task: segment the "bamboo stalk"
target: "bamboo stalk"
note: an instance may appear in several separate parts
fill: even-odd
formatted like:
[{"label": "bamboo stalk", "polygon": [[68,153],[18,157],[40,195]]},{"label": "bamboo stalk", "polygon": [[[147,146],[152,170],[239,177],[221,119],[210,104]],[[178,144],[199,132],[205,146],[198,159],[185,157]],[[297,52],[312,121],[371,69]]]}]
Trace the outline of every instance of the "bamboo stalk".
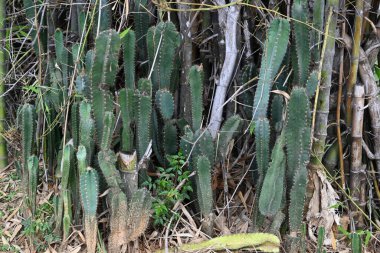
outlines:
[{"label": "bamboo stalk", "polygon": [[[351,155],[350,178],[350,187],[352,198],[361,209],[364,209],[365,205],[365,199],[362,199],[363,193],[363,185],[365,181],[365,166],[362,162],[362,146],[363,130],[364,108],[364,95],[365,93],[363,85],[355,85],[354,95],[353,100],[352,130],[351,135],[352,142],[351,149]],[[363,217],[360,211],[359,213],[358,210],[354,205],[352,208],[354,212],[357,216],[355,217],[358,222],[359,226],[363,223]]]},{"label": "bamboo stalk", "polygon": [[354,39],[351,56],[351,64],[349,76],[347,84],[346,113],[346,123],[348,128],[350,128],[352,124],[352,93],[357,80],[357,74],[359,62],[359,55],[361,40],[362,31],[363,15],[363,4],[364,6],[363,0],[356,0],[355,12],[355,21],[354,28],[355,30],[354,35]]},{"label": "bamboo stalk", "polygon": [[8,164],[7,159],[7,154],[6,141],[4,137],[5,130],[6,112],[5,104],[3,95],[5,91],[5,85],[6,65],[5,46],[5,42],[6,38],[5,35],[5,31],[6,11],[5,0],[0,0],[0,58],[0,171],[5,168]]},{"label": "bamboo stalk", "polygon": [[324,152],[326,136],[327,136],[327,128],[329,109],[329,101],[331,86],[333,64],[333,60],[335,52],[335,33],[337,22],[337,16],[336,12],[338,8],[339,2],[338,0],[329,0],[327,3],[327,8],[330,9],[330,13],[326,23],[327,35],[325,38],[324,52],[321,59],[322,63],[319,79],[320,83],[316,94],[315,115],[312,126],[314,130],[314,135],[313,133],[314,140],[312,146],[312,150],[311,167],[317,169],[320,167]]},{"label": "bamboo stalk", "polygon": [[[345,174],[343,156],[343,150],[341,133],[340,122],[341,116],[340,118],[342,92],[343,88],[344,70],[344,50],[343,46],[340,50],[340,63],[339,78],[339,82],[337,100],[336,116],[337,132],[337,139],[339,151],[339,166],[341,179],[341,183],[342,189],[345,189]],[[345,1],[343,0],[342,3],[342,16],[345,17]],[[342,37],[345,33],[345,19],[342,24],[342,28],[341,35]]]}]

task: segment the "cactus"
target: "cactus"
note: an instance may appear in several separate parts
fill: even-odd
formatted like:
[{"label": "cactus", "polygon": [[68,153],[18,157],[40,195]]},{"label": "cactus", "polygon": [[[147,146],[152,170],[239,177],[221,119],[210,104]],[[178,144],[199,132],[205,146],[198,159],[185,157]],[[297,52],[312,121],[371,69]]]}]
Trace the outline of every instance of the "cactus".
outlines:
[{"label": "cactus", "polygon": [[126,241],[128,242],[136,240],[140,235],[144,233],[149,223],[151,206],[152,204],[152,198],[149,192],[145,189],[138,189],[133,195],[128,204],[128,211],[126,217],[126,224],[127,222],[126,231]]},{"label": "cactus", "polygon": [[111,93],[107,91],[101,90],[93,90],[92,93],[92,104],[93,114],[95,122],[95,131],[97,143],[99,145],[101,144],[104,125],[103,125],[106,112],[112,112],[113,110],[113,101]]},{"label": "cactus", "polygon": [[133,30],[128,30],[128,31],[122,39],[123,46],[124,68],[124,72],[126,88],[133,89],[135,88],[135,54],[136,38],[135,34]]},{"label": "cactus", "polygon": [[111,112],[106,112],[104,118],[103,126],[103,130],[101,144],[100,148],[103,150],[107,150],[110,149],[112,140],[112,138],[114,127],[115,122],[113,113]]},{"label": "cactus", "polygon": [[265,118],[267,113],[267,109],[269,101],[269,95],[272,85],[275,76],[278,71],[286,52],[288,43],[290,30],[290,26],[288,21],[284,19],[274,19],[271,23],[270,27],[268,31],[267,37],[264,50],[264,55],[261,61],[261,67],[259,75],[259,80],[256,91],[254,99],[253,110],[253,119],[256,120],[260,118]]},{"label": "cactus", "polygon": [[238,132],[242,120],[241,120],[240,116],[236,115],[234,115],[226,120],[221,129],[219,134],[218,145],[217,144],[218,150],[218,157],[221,158],[225,158],[227,151],[228,145],[231,140]]},{"label": "cactus", "polygon": [[193,66],[190,68],[189,75],[190,92],[191,98],[191,104],[192,126],[195,131],[196,130],[200,128],[202,124],[203,99],[203,68],[200,66]]},{"label": "cactus", "polygon": [[270,128],[268,119],[264,118],[266,119],[261,119],[256,122],[255,131],[256,153],[256,158],[259,176],[259,185],[260,185],[264,177],[269,164],[269,158],[270,154],[269,150]]},{"label": "cactus", "polygon": [[137,112],[138,110],[137,121],[137,142],[138,158],[141,159],[145,152],[151,139],[151,125],[152,105],[151,82],[147,79],[139,79],[139,89],[140,93],[138,99],[138,105]]},{"label": "cactus", "polygon": [[119,172],[116,168],[116,160],[117,162],[116,156],[114,152],[110,150],[103,150],[98,153],[98,162],[103,175],[109,187],[117,189],[124,188],[123,185],[121,177]]},{"label": "cactus", "polygon": [[34,155],[33,155],[28,158],[28,172],[29,178],[28,191],[28,195],[30,207],[33,216],[35,215],[36,207],[36,197],[37,193],[38,177],[38,168],[39,170],[38,158]]},{"label": "cactus", "polygon": [[71,132],[73,140],[73,144],[75,148],[77,148],[79,144],[80,134],[80,127],[79,108],[79,104],[78,102],[74,102],[71,107]]},{"label": "cactus", "polygon": [[94,3],[98,3],[97,8],[97,12],[95,16],[95,20],[94,31],[96,35],[99,32],[101,32],[110,28],[112,19],[111,12],[111,7],[107,0],[101,0],[95,1],[97,0],[91,0],[93,4]]},{"label": "cactus", "polygon": [[313,62],[319,63],[320,59],[321,47],[320,43],[321,39],[321,32],[319,32],[323,30],[324,21],[325,3],[325,1],[323,0],[316,0],[315,2],[314,0],[313,11],[313,25],[315,29],[312,30],[311,36],[312,54]]},{"label": "cactus", "polygon": [[84,213],[84,226],[85,234],[87,249],[87,253],[95,253],[96,251],[97,222],[96,213],[98,203],[99,185],[99,181],[97,171],[89,167],[80,175],[80,188],[81,200]]},{"label": "cactus", "polygon": [[178,151],[178,145],[177,136],[178,134],[176,125],[171,122],[166,122],[163,129],[163,144],[164,150],[166,155],[173,155],[177,153]]},{"label": "cactus", "polygon": [[63,34],[61,30],[57,29],[54,36],[56,55],[56,62],[62,74],[62,82],[67,88],[68,84],[68,80],[69,76],[68,71],[68,52],[67,48],[65,48],[63,40]]},{"label": "cactus", "polygon": [[304,86],[308,77],[309,72],[310,58],[310,35],[309,30],[307,25],[308,21],[308,13],[307,2],[300,0],[294,0],[292,7],[292,17],[297,21],[293,23],[294,31],[295,45],[296,57],[296,61],[294,67],[296,71],[296,76],[295,80],[299,85]]},{"label": "cactus", "polygon": [[110,232],[108,246],[108,252],[113,253],[117,253],[121,252],[121,247],[127,244],[127,223],[126,216],[128,212],[127,199],[124,193],[120,189],[116,188],[111,188],[110,197],[110,204],[111,208],[110,215]]},{"label": "cactus", "polygon": [[129,88],[125,88],[125,89],[120,90],[119,94],[120,108],[123,127],[122,130],[122,150],[125,152],[132,152],[134,148],[134,134],[131,128],[131,124],[135,121],[135,117],[134,106],[136,98],[134,90]]},{"label": "cactus", "polygon": [[81,145],[78,146],[77,156],[78,166],[79,173],[80,175],[86,172],[87,166],[88,168],[87,156],[87,152],[85,146]]},{"label": "cactus", "polygon": [[91,106],[90,104],[83,101],[80,103],[79,114],[80,118],[79,127],[79,143],[84,146],[86,153],[87,164],[90,165],[91,163],[94,150],[94,139],[93,141],[94,133],[94,121],[91,116]]},{"label": "cactus", "polygon": [[68,238],[71,222],[72,217],[71,204],[71,200],[68,187],[72,160],[73,148],[72,143],[67,143],[64,148],[62,156],[61,167],[62,178],[61,179],[61,196],[63,200],[63,240],[66,240]]},{"label": "cactus", "polygon": [[284,104],[284,100],[282,96],[280,95],[274,95],[271,105],[271,123],[274,129],[277,134],[280,133],[283,127],[283,118]]},{"label": "cactus", "polygon": [[29,104],[24,104],[20,111],[21,121],[22,140],[23,174],[23,179],[25,174],[26,181],[23,183],[27,183],[28,179],[27,175],[28,171],[27,166],[28,168],[28,160],[31,155],[32,155],[32,150],[34,145],[35,119],[36,117],[35,112],[35,107]]},{"label": "cactus", "polygon": [[173,117],[174,109],[174,99],[170,91],[163,89],[161,89],[157,91],[155,97],[155,102],[159,110],[161,115],[164,120],[168,120],[172,118]]},{"label": "cactus", "polygon": [[270,165],[264,179],[261,190],[259,200],[259,209],[261,213],[266,216],[275,216],[280,209],[282,201],[284,189],[284,182],[286,162],[285,153],[283,149],[284,147],[284,137],[282,134],[277,140],[272,152]]},{"label": "cactus", "polygon": [[278,237],[274,235],[266,233],[246,233],[240,234],[226,235],[214,238],[206,241],[194,243],[185,244],[178,247],[178,249],[171,249],[171,248],[158,251],[155,253],[162,253],[167,252],[171,253],[178,252],[192,252],[217,251],[232,251],[247,248],[254,248],[254,252],[258,251],[263,252],[280,252],[280,241]]},{"label": "cactus", "polygon": [[[137,52],[137,57],[138,61],[143,62],[147,60],[146,43],[146,35],[150,25],[150,16],[148,2],[147,0],[136,0],[134,6],[134,20],[136,36],[136,41],[138,42],[139,46]],[[145,73],[147,68],[144,68],[147,65],[143,66],[143,71]]]},{"label": "cactus", "polygon": [[149,28],[146,36],[148,52],[149,65],[152,72],[151,78],[154,90],[163,89],[170,90],[170,83],[171,75],[173,68],[173,61],[175,57],[176,50],[179,46],[180,40],[179,34],[176,29],[175,25],[171,22],[161,22],[156,26]]},{"label": "cactus", "polygon": [[196,183],[197,181],[197,188],[198,200],[201,212],[206,217],[212,213],[213,201],[212,191],[211,184],[211,165],[209,159],[204,155],[200,155],[195,158],[195,168],[197,172]]},{"label": "cactus", "polygon": [[314,95],[316,91],[318,84],[318,73],[317,71],[313,71],[310,75],[307,81],[306,86],[306,91],[309,98],[312,98]]},{"label": "cactus", "polygon": [[293,180],[290,193],[289,220],[290,229],[291,233],[295,233],[300,229],[302,221],[304,205],[307,177],[307,172],[306,165],[309,160],[310,138],[310,124],[309,101],[304,88],[295,87],[292,91],[288,107],[288,116],[285,128],[286,147],[287,151],[288,175],[288,181]]}]

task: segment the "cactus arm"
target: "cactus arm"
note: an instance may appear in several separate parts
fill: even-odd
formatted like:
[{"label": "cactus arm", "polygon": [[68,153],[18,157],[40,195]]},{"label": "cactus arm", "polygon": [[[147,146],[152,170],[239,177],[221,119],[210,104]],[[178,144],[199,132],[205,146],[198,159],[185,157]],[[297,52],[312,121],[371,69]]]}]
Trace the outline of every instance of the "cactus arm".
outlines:
[{"label": "cactus arm", "polygon": [[264,118],[266,119],[261,119],[256,122],[255,130],[256,154],[256,159],[258,168],[259,178],[259,182],[262,182],[269,164],[269,158],[270,154],[269,150],[270,128],[268,119]]},{"label": "cactus arm", "polygon": [[178,151],[178,138],[177,140],[178,133],[176,125],[172,122],[166,122],[163,129],[163,142],[164,150],[166,155],[173,155],[177,153]]},{"label": "cactus arm", "polygon": [[122,185],[122,180],[119,172],[116,168],[116,160],[117,162],[116,156],[114,152],[110,150],[103,150],[98,153],[98,162],[103,175],[107,183],[110,188],[120,189]]},{"label": "cactus arm", "polygon": [[272,152],[270,165],[266,174],[263,182],[259,200],[259,209],[262,214],[266,216],[274,216],[279,210],[281,206],[283,196],[284,186],[284,181],[286,162],[284,149],[284,137],[282,134],[277,140]]},{"label": "cactus arm", "polygon": [[78,102],[74,102],[71,107],[71,129],[72,138],[73,138],[74,147],[77,148],[79,144],[80,125],[79,112],[79,104]]},{"label": "cactus arm", "polygon": [[78,167],[79,173],[80,175],[86,172],[86,169],[88,165],[87,160],[87,152],[85,146],[79,144],[77,154]]},{"label": "cactus arm", "polygon": [[[280,241],[277,236],[271,234],[265,233],[250,233],[246,234],[241,234],[227,235],[214,238],[204,242],[184,244],[178,248],[178,252],[198,252],[206,250],[222,251],[229,250],[236,250],[246,248],[254,248],[255,251],[272,252],[280,252]],[[169,252],[177,252],[177,249],[169,249]],[[155,253],[161,253],[165,252],[165,250],[160,250]]]},{"label": "cactus arm", "polygon": [[172,118],[174,113],[174,99],[170,91],[169,91],[165,89],[161,89],[157,91],[155,97],[155,102],[158,107],[159,110],[161,115],[164,120],[168,120]]},{"label": "cactus arm", "polygon": [[206,217],[212,212],[213,202],[212,190],[211,183],[211,165],[209,160],[206,156],[202,155],[197,157],[196,158],[195,165],[197,173],[197,181],[196,179],[197,184],[197,188],[198,200],[201,212]]},{"label": "cactus arm", "polygon": [[192,66],[190,69],[189,74],[189,78],[188,76],[190,86],[191,104],[192,128],[193,126],[194,131],[198,130],[201,127],[202,123],[203,100],[203,68],[200,66]]},{"label": "cactus arm", "polygon": [[96,211],[98,203],[99,185],[99,181],[97,171],[89,167],[86,171],[81,174],[80,179],[80,188],[81,200],[84,213],[84,226],[87,249],[87,253],[95,253],[96,251],[97,222],[96,215]]},{"label": "cactus arm", "polygon": [[104,117],[103,130],[101,144],[100,148],[103,150],[107,150],[110,149],[111,145],[113,132],[114,128],[115,121],[114,116],[112,112],[106,112]]},{"label": "cactus arm", "polygon": [[122,127],[123,125],[122,134],[122,150],[125,152],[132,152],[134,147],[134,134],[131,128],[131,124],[135,121],[134,108],[135,100],[135,94],[133,89],[126,88],[121,90],[120,91],[119,96],[120,108],[122,120]]},{"label": "cactus arm", "polygon": [[[32,152],[32,148],[34,144],[35,121],[35,107],[29,104],[24,104],[20,111],[21,115],[21,122],[22,140],[22,144],[23,170],[23,174],[27,175],[28,158],[31,156]],[[26,175],[26,180],[28,177]]]},{"label": "cactus arm", "polygon": [[36,209],[36,197],[37,193],[38,177],[38,171],[39,167],[38,162],[38,158],[34,155],[33,155],[29,157],[28,162],[29,182],[28,188],[29,190],[29,198],[30,206],[32,213],[33,217],[34,216]]},{"label": "cactus arm", "polygon": [[71,163],[72,159],[73,147],[71,143],[69,143],[65,145],[62,156],[61,167],[62,178],[61,181],[61,196],[63,200],[63,240],[66,240],[68,237],[71,224],[72,215],[71,204],[70,191],[68,187],[69,183],[70,171]]},{"label": "cactus arm", "polygon": [[312,98],[314,95],[316,91],[318,84],[318,75],[317,71],[313,71],[310,75],[307,81],[306,86],[306,91],[309,98]]},{"label": "cactus arm", "polygon": [[136,38],[135,33],[133,30],[129,30],[122,40],[123,46],[124,68],[125,84],[126,88],[133,89],[135,88],[135,52]]},{"label": "cactus arm", "polygon": [[283,19],[274,19],[271,23],[270,27],[268,31],[267,38],[265,45],[264,51],[264,55],[261,61],[261,66],[259,76],[259,80],[256,91],[254,99],[253,110],[253,119],[256,120],[260,118],[265,118],[267,113],[267,109],[269,101],[269,95],[272,85],[275,76],[278,71],[286,52],[288,43],[290,30],[290,26],[288,21]]},{"label": "cactus arm", "polygon": [[91,106],[90,104],[83,101],[80,103],[79,114],[80,119],[79,126],[80,130],[79,131],[79,144],[84,146],[85,147],[87,163],[89,166],[91,163],[94,150],[94,121],[91,116]]},{"label": "cactus arm", "polygon": [[306,81],[308,77],[309,72],[310,58],[310,37],[309,30],[307,25],[308,21],[308,10],[306,6],[307,2],[300,0],[294,0],[292,7],[292,17],[298,21],[293,23],[294,31],[296,58],[296,63],[297,67],[296,69],[298,73],[296,73],[297,78],[295,79],[298,84],[302,86],[305,86]]},{"label": "cactus arm", "polygon": [[139,88],[140,92],[138,100],[138,105],[137,112],[138,110],[137,121],[137,131],[138,159],[141,159],[145,152],[151,139],[151,124],[152,106],[151,83],[148,79],[139,79]]}]

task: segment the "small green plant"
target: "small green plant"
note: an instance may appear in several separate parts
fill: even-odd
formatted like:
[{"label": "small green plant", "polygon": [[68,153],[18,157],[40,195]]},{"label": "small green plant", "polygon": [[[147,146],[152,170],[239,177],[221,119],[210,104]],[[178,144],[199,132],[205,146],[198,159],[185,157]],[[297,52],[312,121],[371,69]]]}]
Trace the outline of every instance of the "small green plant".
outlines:
[{"label": "small green plant", "polygon": [[[168,156],[169,164],[167,168],[159,167],[157,168],[159,173],[158,178],[154,179],[151,177],[143,184],[156,195],[153,201],[153,218],[155,226],[163,226],[168,223],[173,216],[172,209],[177,201],[182,201],[190,198],[189,193],[193,191],[190,180],[189,179],[190,171],[185,170],[185,159],[182,153],[180,152],[176,155],[172,155]],[[174,214],[174,218],[178,218],[178,214]],[[183,187],[178,187],[181,183]]]}]

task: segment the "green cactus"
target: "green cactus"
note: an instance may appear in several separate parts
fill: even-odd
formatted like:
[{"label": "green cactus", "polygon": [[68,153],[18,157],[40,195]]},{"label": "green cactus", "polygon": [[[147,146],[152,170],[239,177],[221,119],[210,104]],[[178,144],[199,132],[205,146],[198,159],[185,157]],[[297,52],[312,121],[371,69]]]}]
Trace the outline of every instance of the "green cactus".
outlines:
[{"label": "green cactus", "polygon": [[138,97],[137,120],[137,144],[138,158],[141,159],[145,152],[151,139],[151,125],[152,105],[151,82],[147,79],[139,79],[139,89],[140,93]]},{"label": "green cactus", "polygon": [[89,167],[80,175],[80,192],[82,205],[84,213],[84,226],[87,249],[87,253],[95,253],[96,251],[97,224],[96,212],[98,204],[99,184],[99,180],[97,171]]},{"label": "green cactus", "polygon": [[207,157],[211,164],[213,164],[215,159],[215,146],[210,132],[206,129],[199,129],[199,130],[195,132],[193,137],[192,144],[195,145],[193,151],[193,157],[198,157],[196,156],[204,155]]},{"label": "green cactus", "polygon": [[87,163],[89,166],[91,163],[94,150],[94,121],[91,116],[91,106],[90,104],[83,101],[80,103],[79,112],[79,116],[80,120],[79,125],[79,144],[83,145],[85,147]]},{"label": "green cactus", "polygon": [[170,91],[163,89],[161,89],[156,92],[155,99],[156,106],[157,106],[163,119],[166,120],[168,120],[172,118],[174,113],[174,99]]},{"label": "green cactus", "polygon": [[311,72],[306,84],[306,90],[307,94],[310,99],[314,96],[315,93],[319,82],[318,81],[318,72],[316,71],[312,71],[314,72]]},{"label": "green cactus", "polygon": [[281,131],[283,127],[283,118],[284,104],[284,100],[282,96],[277,94],[273,96],[273,97],[271,105],[271,123],[276,133],[279,134]]},{"label": "green cactus", "polygon": [[270,165],[264,179],[261,190],[259,200],[259,209],[262,215],[269,216],[275,216],[280,209],[282,201],[284,189],[285,172],[286,164],[286,159],[284,149],[284,137],[282,134],[277,140],[272,152]]},{"label": "green cactus", "polygon": [[308,6],[306,6],[307,2],[300,0],[294,0],[292,7],[292,17],[297,21],[293,23],[294,31],[295,46],[296,56],[296,61],[294,67],[296,71],[295,74],[296,75],[295,82],[304,87],[308,78],[310,61],[310,33],[309,29],[307,25],[308,21]]},{"label": "green cactus", "polygon": [[110,28],[112,19],[111,13],[111,7],[110,3],[106,0],[101,0],[95,1],[97,0],[91,0],[93,4],[94,3],[98,3],[97,7],[96,5],[97,13],[95,14],[94,31],[95,35],[99,32],[101,32]]},{"label": "green cactus", "polygon": [[[150,12],[147,0],[136,0],[134,6],[134,21],[136,36],[136,41],[138,42],[139,46],[137,49],[137,57],[138,61],[143,62],[147,60],[146,43],[146,35],[150,25]],[[145,74],[147,68],[143,65],[143,70],[142,70]]]},{"label": "green cactus", "polygon": [[269,158],[270,154],[269,150],[270,130],[269,122],[266,118],[264,119],[260,119],[256,121],[255,130],[256,153],[256,158],[258,170],[259,178],[259,184],[261,187],[261,183],[266,173],[266,171],[269,165]]},{"label": "green cactus", "polygon": [[132,30],[128,30],[128,31],[122,39],[123,49],[124,69],[125,83],[125,87],[130,89],[134,89],[135,87],[135,53],[136,39],[135,32]]},{"label": "green cactus", "polygon": [[23,170],[23,176],[24,174],[26,179],[25,184],[28,180],[27,179],[28,168],[27,170],[28,164],[28,160],[31,155],[32,155],[32,151],[34,144],[35,120],[36,116],[35,113],[35,109],[33,105],[28,104],[24,104],[20,111],[21,121],[22,143],[22,148]]},{"label": "green cactus", "polygon": [[104,117],[103,130],[101,144],[100,148],[103,150],[106,150],[110,149],[111,145],[115,121],[114,116],[112,112],[106,112]]},{"label": "green cactus", "polygon": [[96,90],[92,91],[92,106],[93,114],[95,122],[95,131],[97,143],[99,146],[103,137],[102,137],[104,129],[104,125],[103,125],[106,112],[112,112],[113,110],[113,101],[111,93],[107,91],[101,90]]},{"label": "green cactus", "polygon": [[303,215],[307,177],[307,170],[306,165],[309,160],[310,140],[310,123],[309,100],[306,94],[305,88],[295,87],[292,91],[288,107],[288,116],[285,128],[285,133],[287,154],[288,174],[288,181],[293,181],[290,193],[289,218],[290,232],[297,232],[301,226]]},{"label": "green cactus", "polygon": [[191,104],[192,126],[195,131],[196,130],[200,129],[202,124],[203,101],[203,68],[200,66],[193,66],[190,68],[189,75],[190,92],[191,98]]},{"label": "green cactus", "polygon": [[61,167],[62,178],[61,179],[61,196],[63,200],[63,240],[66,240],[68,237],[72,218],[71,201],[69,187],[69,181],[70,173],[72,162],[73,151],[73,147],[72,143],[67,143],[64,148],[62,156]]},{"label": "green cactus", "polygon": [[110,150],[103,150],[98,153],[98,160],[99,166],[109,187],[112,188],[118,189],[122,188],[123,182],[122,184],[122,179],[119,172],[116,168],[116,160],[117,162],[116,156],[114,152]]},{"label": "green cactus", "polygon": [[66,47],[65,49],[63,38],[63,34],[61,30],[57,29],[54,36],[56,55],[56,61],[59,68],[62,74],[62,82],[67,88],[69,79],[68,81],[69,76],[68,69],[69,64],[68,61],[69,56],[68,55],[68,51]]},{"label": "green cactus", "polygon": [[108,30],[100,33],[96,39],[95,46],[95,50],[92,64],[91,73],[91,83],[92,89],[98,89],[103,88],[102,86],[110,87],[114,87],[114,84],[118,68],[118,59],[119,51],[121,43],[119,34],[114,30]]},{"label": "green cactus", "polygon": [[175,56],[176,50],[179,46],[180,42],[180,38],[179,34],[176,29],[175,25],[171,22],[161,22],[156,26],[149,28],[146,36],[148,52],[149,65],[152,72],[151,78],[154,90],[163,89],[170,90],[170,83],[171,75],[173,68],[173,63]]},{"label": "green cactus", "polygon": [[29,176],[28,193],[29,202],[31,211],[33,216],[35,215],[36,207],[36,197],[37,193],[38,177],[38,168],[39,170],[38,158],[34,155],[33,155],[28,158],[28,174]]},{"label": "green cactus", "polygon": [[211,172],[212,168],[209,159],[204,155],[200,155],[195,158],[195,167],[197,174],[196,180],[197,184],[198,204],[199,202],[200,209],[202,213],[205,217],[209,216],[212,212],[213,204],[213,199],[211,183]]},{"label": "green cactus", "polygon": [[312,30],[311,36],[312,54],[313,62],[319,63],[318,62],[320,61],[321,45],[323,43],[320,43],[322,35],[321,31],[323,31],[324,22],[325,2],[324,0],[315,0],[314,3],[312,10],[313,8],[313,27],[316,28]]},{"label": "green cactus", "polygon": [[177,139],[178,133],[176,125],[169,121],[170,122],[165,122],[163,130],[163,144],[164,150],[166,155],[172,155],[177,154],[178,150],[178,141]]},{"label": "green cactus", "polygon": [[71,132],[73,140],[73,144],[75,148],[77,148],[79,144],[80,134],[80,127],[79,108],[79,104],[78,102],[74,102],[71,107],[71,112],[70,110],[71,118]]},{"label": "green cactus", "polygon": [[288,115],[284,131],[285,131],[286,147],[287,153],[288,173],[287,171],[289,180],[293,180],[296,171],[305,165],[309,159],[310,139],[310,125],[309,100],[307,96],[304,88],[295,87],[292,92],[288,106]]},{"label": "green cactus", "polygon": [[81,145],[79,145],[78,148],[77,155],[76,155],[78,163],[78,167],[79,173],[80,175],[86,172],[87,166],[88,168],[87,156],[87,152],[85,146]]},{"label": "green cactus", "polygon": [[184,134],[181,138],[180,143],[180,147],[182,151],[184,156],[187,158],[191,155],[191,151],[194,137],[194,133],[192,131],[190,126],[188,125],[187,124],[184,128]]},{"label": "green cactus", "polygon": [[131,125],[135,120],[135,116],[134,107],[136,98],[134,89],[126,88],[120,90],[119,95],[120,108],[123,127],[122,132],[122,150],[125,152],[132,152],[134,148],[134,134]]},{"label": "green cactus", "polygon": [[272,85],[273,80],[279,69],[283,59],[287,50],[287,46],[289,38],[290,28],[289,22],[286,20],[277,18],[272,21],[268,32],[264,50],[264,55],[261,61],[261,67],[259,75],[259,80],[256,91],[254,99],[253,110],[253,119],[256,120],[260,118],[265,118],[267,113],[267,109],[269,101],[269,95]]}]

